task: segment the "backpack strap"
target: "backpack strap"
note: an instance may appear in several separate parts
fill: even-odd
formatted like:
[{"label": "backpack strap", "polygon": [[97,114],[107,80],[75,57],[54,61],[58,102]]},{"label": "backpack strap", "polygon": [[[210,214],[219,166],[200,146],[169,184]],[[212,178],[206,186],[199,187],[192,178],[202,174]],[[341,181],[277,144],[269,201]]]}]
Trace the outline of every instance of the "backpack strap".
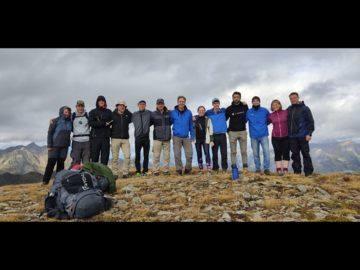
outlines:
[{"label": "backpack strap", "polygon": [[73,122],[76,116],[76,114],[77,113],[73,112],[72,117],[72,122]]}]

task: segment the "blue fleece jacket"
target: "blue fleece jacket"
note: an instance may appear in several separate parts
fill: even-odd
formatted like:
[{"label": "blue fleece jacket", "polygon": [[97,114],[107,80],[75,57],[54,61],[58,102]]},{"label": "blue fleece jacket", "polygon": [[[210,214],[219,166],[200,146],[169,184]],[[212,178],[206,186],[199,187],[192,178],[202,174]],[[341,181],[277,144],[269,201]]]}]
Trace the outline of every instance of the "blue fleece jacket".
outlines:
[{"label": "blue fleece jacket", "polygon": [[256,111],[254,108],[249,109],[246,113],[246,121],[249,121],[249,126],[250,138],[259,138],[264,137],[269,135],[268,131],[267,120],[269,113],[267,109],[263,107],[259,107]]},{"label": "blue fleece jacket", "polygon": [[227,131],[227,127],[226,116],[225,114],[226,108],[219,108],[217,114],[215,114],[213,109],[207,110],[205,114],[205,116],[209,117],[211,119],[213,126],[213,134],[216,135],[214,134],[226,133]]},{"label": "blue fleece jacket", "polygon": [[175,106],[174,110],[171,112],[170,121],[172,125],[173,123],[172,131],[173,129],[173,136],[181,137],[184,138],[189,136],[189,131],[190,133],[190,139],[194,141],[194,130],[192,118],[193,117],[191,111],[187,109],[186,105],[185,107],[185,111],[181,114],[179,110],[178,111],[178,106]]}]

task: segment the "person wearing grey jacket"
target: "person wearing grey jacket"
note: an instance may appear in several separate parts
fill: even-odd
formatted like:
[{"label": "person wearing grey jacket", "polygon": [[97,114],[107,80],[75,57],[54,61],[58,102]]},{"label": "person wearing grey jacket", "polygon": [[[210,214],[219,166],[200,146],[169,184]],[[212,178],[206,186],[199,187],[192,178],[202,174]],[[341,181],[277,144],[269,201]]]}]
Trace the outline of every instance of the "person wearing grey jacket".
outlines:
[{"label": "person wearing grey jacket", "polygon": [[[150,127],[151,111],[145,110],[146,104],[145,100],[140,100],[138,103],[139,111],[132,113],[132,120],[135,129],[134,133],[135,137],[135,157],[136,177],[145,176],[149,176],[148,169],[149,154],[150,146],[150,140],[149,135],[150,131]],[[143,169],[143,174],[141,174],[140,156],[142,147],[144,152]]]},{"label": "person wearing grey jacket", "polygon": [[154,125],[153,136],[153,143],[154,162],[153,163],[154,175],[157,176],[159,175],[160,167],[160,160],[161,150],[163,147],[163,175],[170,175],[169,171],[170,157],[170,149],[171,131],[170,112],[166,107],[163,99],[159,98],[156,103],[157,109],[151,113],[151,120],[150,125]]}]

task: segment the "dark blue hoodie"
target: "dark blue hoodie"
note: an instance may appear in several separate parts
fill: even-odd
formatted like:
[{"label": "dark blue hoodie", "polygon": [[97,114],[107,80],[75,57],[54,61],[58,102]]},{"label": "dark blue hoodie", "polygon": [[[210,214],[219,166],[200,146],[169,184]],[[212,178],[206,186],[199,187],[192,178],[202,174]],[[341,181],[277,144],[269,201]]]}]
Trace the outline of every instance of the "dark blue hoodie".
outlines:
[{"label": "dark blue hoodie", "polygon": [[314,124],[314,120],[312,114],[310,110],[304,103],[304,101],[302,101],[298,103],[300,104],[293,104],[287,108],[288,114],[288,121],[289,137],[299,138],[303,138],[307,136],[307,135],[311,136],[315,129]]},{"label": "dark blue hoodie", "polygon": [[[89,116],[89,124],[92,128],[91,133],[91,137],[94,138],[109,138],[111,135],[111,130],[110,128],[111,124],[107,126],[106,127],[106,123],[112,120],[112,113],[110,109],[107,109],[106,100],[104,96],[98,96],[97,100],[96,101],[96,108],[90,111]],[[104,100],[105,102],[105,106],[101,108],[99,107],[98,102],[100,100]]]},{"label": "dark blue hoodie", "polygon": [[72,128],[71,115],[67,118],[65,118],[64,110],[68,108],[70,108],[66,106],[64,106],[60,108],[59,113],[59,117],[53,119],[53,123],[49,126],[47,141],[47,146],[48,148],[59,147],[59,148],[66,147],[70,146],[70,136]]}]

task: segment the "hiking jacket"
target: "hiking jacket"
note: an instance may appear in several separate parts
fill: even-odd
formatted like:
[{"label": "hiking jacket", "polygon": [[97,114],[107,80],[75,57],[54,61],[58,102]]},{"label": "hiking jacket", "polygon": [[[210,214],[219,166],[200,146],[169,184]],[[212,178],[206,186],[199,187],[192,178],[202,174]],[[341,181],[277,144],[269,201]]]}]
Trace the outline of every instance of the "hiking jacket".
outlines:
[{"label": "hiking jacket", "polygon": [[289,137],[300,138],[306,137],[307,135],[311,136],[315,129],[314,124],[314,120],[312,114],[310,110],[304,103],[304,101],[302,101],[298,104],[293,104],[287,108],[288,116]]},{"label": "hiking jacket", "polygon": [[47,140],[47,148],[59,147],[60,148],[65,147],[69,147],[70,145],[70,135],[72,130],[71,115],[67,118],[65,118],[64,109],[68,108],[70,107],[64,106],[60,108],[59,113],[59,117],[53,119],[53,123],[49,125]]},{"label": "hiking jacket", "polygon": [[[208,144],[209,144],[214,141],[213,131],[213,127],[212,122],[210,118],[205,116],[205,143]],[[197,116],[196,121],[193,121],[194,133],[194,143],[196,143],[196,126],[198,123],[198,118]]]},{"label": "hiking jacket", "polygon": [[178,109],[178,104],[171,113],[170,121],[173,125],[172,129],[173,131],[173,136],[175,136],[183,138],[189,137],[189,131],[190,133],[190,139],[194,141],[194,130],[191,111],[187,109],[186,105],[185,104],[185,109],[181,115],[180,111]]},{"label": "hiking jacket", "polygon": [[134,132],[135,138],[148,137],[149,137],[150,127],[150,120],[152,111],[147,110],[144,111],[137,111],[132,114],[132,121],[134,125],[135,130]]},{"label": "hiking jacket", "polygon": [[249,110],[248,105],[243,105],[242,101],[237,105],[233,102],[231,103],[233,104],[226,108],[226,120],[230,119],[229,124],[228,131],[245,131],[246,129],[246,112]]},{"label": "hiking jacket", "polygon": [[72,123],[73,141],[82,142],[86,142],[90,140],[90,128],[88,119],[89,117],[85,109],[82,114],[78,114],[76,110],[71,116]]},{"label": "hiking jacket", "polygon": [[256,111],[254,108],[249,109],[246,114],[246,121],[249,121],[249,126],[250,138],[259,138],[264,137],[269,135],[268,130],[267,124],[267,120],[269,113],[267,109],[263,107],[259,107]]},{"label": "hiking jacket", "polygon": [[226,113],[226,109],[224,108],[219,108],[218,113],[217,111],[216,115],[213,109],[208,110],[205,112],[205,116],[209,117],[211,119],[213,127],[213,133],[216,134],[226,133],[227,132]]},{"label": "hiking jacket", "polygon": [[165,105],[164,110],[162,114],[160,112],[156,107],[156,110],[151,113],[151,118],[150,125],[154,125],[153,135],[153,139],[156,140],[163,141],[167,141],[171,140],[171,128],[170,113],[167,108]]},{"label": "hiking jacket", "polygon": [[[111,124],[107,126],[106,127],[106,123],[112,120],[111,115],[111,110],[107,108],[106,101],[104,97],[103,96],[99,96],[96,101],[96,108],[90,111],[89,116],[89,124],[92,128],[91,133],[91,137],[94,138],[109,138],[111,135],[111,130],[110,128]],[[105,106],[101,109],[98,105],[98,101],[102,98],[105,102]]]},{"label": "hiking jacket", "polygon": [[119,113],[117,108],[111,113],[111,117],[113,121],[111,124],[112,124],[111,133],[111,137],[114,138],[125,139],[129,139],[129,124],[132,123],[132,113],[126,109],[125,110],[123,114]]},{"label": "hiking jacket", "polygon": [[276,137],[280,138],[287,137],[288,135],[288,114],[287,110],[278,110],[268,115],[267,122],[268,126],[271,122],[273,125],[272,137]]},{"label": "hiking jacket", "polygon": [[112,193],[117,191],[116,186],[116,180],[111,170],[108,166],[101,163],[95,162],[84,162],[84,164],[82,166],[82,170],[83,170],[90,173],[95,175],[99,175],[104,177],[108,180],[109,184],[109,193]]}]

